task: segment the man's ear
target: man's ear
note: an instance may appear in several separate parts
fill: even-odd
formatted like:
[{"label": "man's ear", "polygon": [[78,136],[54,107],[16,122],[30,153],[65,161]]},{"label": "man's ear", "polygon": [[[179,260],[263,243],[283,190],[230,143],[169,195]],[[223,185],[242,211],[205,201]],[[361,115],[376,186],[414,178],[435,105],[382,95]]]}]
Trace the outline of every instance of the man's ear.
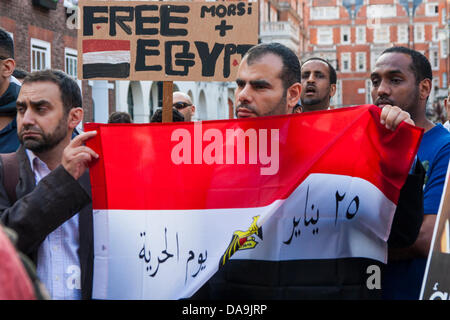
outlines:
[{"label": "man's ear", "polygon": [[5,78],[9,78],[13,73],[16,65],[14,59],[9,58],[4,60],[0,68],[0,76],[4,77]]},{"label": "man's ear", "polygon": [[336,84],[331,84],[330,87],[330,100],[336,93]]},{"label": "man's ear", "polygon": [[68,119],[68,123],[69,129],[73,130],[73,129],[77,127],[80,122],[82,121],[84,113],[84,110],[81,108],[79,107],[75,107],[77,108],[72,108],[69,112]]},{"label": "man's ear", "polygon": [[288,108],[288,113],[292,113],[292,111],[294,107],[300,99],[300,98],[302,87],[300,83],[296,82],[287,89],[286,100]]},{"label": "man's ear", "polygon": [[196,109],[194,104],[193,106],[192,104],[191,109],[192,107],[192,114],[194,114]]},{"label": "man's ear", "polygon": [[432,88],[432,83],[430,79],[423,79],[419,84],[419,89],[420,99],[422,100],[426,100],[429,96],[431,92]]}]

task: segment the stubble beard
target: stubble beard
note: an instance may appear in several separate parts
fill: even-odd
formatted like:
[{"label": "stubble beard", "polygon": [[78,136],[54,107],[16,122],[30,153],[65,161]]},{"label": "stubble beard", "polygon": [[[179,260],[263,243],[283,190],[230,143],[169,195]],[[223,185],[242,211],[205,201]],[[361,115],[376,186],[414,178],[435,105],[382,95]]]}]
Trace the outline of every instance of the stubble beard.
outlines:
[{"label": "stubble beard", "polygon": [[[67,117],[63,117],[59,122],[58,125],[53,132],[45,134],[42,129],[38,127],[23,127],[19,136],[19,141],[23,144],[25,148],[30,150],[36,154],[42,153],[48,151],[52,149],[60,143],[67,135]],[[36,132],[40,133],[40,137],[23,139],[23,135],[22,131],[31,129]]]}]

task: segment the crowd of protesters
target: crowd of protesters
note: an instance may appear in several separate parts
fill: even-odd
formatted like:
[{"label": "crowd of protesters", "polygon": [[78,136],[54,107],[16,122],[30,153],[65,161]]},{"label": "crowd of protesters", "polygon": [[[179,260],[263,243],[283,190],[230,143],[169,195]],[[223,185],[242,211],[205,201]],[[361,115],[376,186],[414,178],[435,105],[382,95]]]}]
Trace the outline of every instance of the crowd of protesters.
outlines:
[{"label": "crowd of protesters", "polygon": [[[99,156],[83,143],[96,135],[95,131],[77,133],[76,128],[83,118],[82,96],[77,82],[62,71],[48,70],[29,73],[16,69],[13,42],[9,34],[0,28],[0,166],[0,299],[91,299],[93,272],[93,221],[90,183],[88,170],[90,163]],[[273,285],[263,285],[266,273],[261,273],[261,283],[249,285],[241,280],[238,269],[225,267],[217,273],[194,295],[192,299],[234,299],[238,297],[269,299],[346,299],[351,298],[418,299],[450,156],[450,136],[448,125],[436,124],[426,118],[426,107],[432,84],[431,66],[426,57],[417,51],[403,47],[393,47],[384,51],[376,61],[371,74],[373,103],[381,108],[381,123],[394,132],[402,121],[423,128],[424,134],[414,164],[402,189],[388,242],[389,258],[387,265],[383,266],[382,289],[369,292],[362,277],[354,284],[340,281],[362,266],[375,263],[355,258],[344,267],[337,264],[328,272],[337,276],[327,283],[289,283],[290,274],[277,274]],[[302,63],[290,49],[278,43],[256,45],[246,53],[239,66],[236,81],[235,104],[236,118],[246,118],[317,111],[330,109],[330,101],[336,91],[337,78],[335,69],[329,62],[320,58],[311,58]],[[192,121],[195,109],[192,99],[184,93],[176,91],[173,95],[173,121]],[[110,115],[108,123],[133,123],[132,117],[127,112],[116,112]],[[162,109],[153,114],[151,122],[162,122]],[[445,104],[450,119],[450,92]]]}]

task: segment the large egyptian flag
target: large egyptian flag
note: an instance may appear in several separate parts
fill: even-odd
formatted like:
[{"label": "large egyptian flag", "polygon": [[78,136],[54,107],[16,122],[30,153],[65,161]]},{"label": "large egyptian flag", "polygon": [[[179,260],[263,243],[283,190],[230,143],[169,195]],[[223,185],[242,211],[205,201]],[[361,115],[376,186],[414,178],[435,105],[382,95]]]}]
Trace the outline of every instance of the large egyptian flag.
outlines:
[{"label": "large egyptian flag", "polygon": [[95,252],[93,297],[99,299],[176,299],[190,297],[229,260],[289,261],[362,257],[386,262],[387,241],[400,190],[405,181],[420,142],[422,130],[404,123],[394,132],[380,125],[380,108],[367,105],[330,111],[249,119],[160,124],[86,124],[86,130],[98,130],[97,136],[87,144],[101,155],[90,171],[93,195]]}]

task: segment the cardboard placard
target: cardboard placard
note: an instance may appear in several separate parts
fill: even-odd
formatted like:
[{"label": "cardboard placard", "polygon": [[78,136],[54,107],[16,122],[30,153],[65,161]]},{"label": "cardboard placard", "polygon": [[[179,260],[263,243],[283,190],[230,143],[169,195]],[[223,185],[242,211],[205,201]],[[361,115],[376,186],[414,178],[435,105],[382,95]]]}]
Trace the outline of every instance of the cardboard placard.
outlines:
[{"label": "cardboard placard", "polygon": [[250,48],[258,43],[258,6],[256,2],[208,2],[102,1],[83,1],[79,3],[81,25],[78,34],[78,53],[78,79],[133,80],[174,81],[234,81],[241,58]]},{"label": "cardboard placard", "polygon": [[450,220],[450,161],[447,173],[446,182],[444,187],[439,210],[437,217],[432,240],[431,247],[427,263],[421,292],[420,299],[431,300],[450,300]]}]

